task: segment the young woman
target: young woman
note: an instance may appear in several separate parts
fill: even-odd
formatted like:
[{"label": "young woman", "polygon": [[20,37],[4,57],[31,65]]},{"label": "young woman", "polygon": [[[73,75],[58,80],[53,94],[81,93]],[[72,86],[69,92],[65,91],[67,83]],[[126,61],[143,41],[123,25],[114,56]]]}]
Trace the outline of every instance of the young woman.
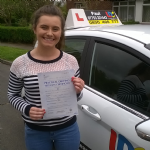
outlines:
[{"label": "young woman", "polygon": [[[37,10],[34,15],[33,20],[33,29],[38,41],[38,46],[34,49],[23,55],[15,59],[10,69],[10,76],[8,90],[8,97],[11,104],[18,110],[22,113],[22,117],[25,123],[25,134],[26,146],[28,150],[51,150],[54,142],[55,148],[57,150],[78,150],[80,141],[80,136],[78,126],[76,122],[76,116],[66,116],[61,118],[49,119],[43,119],[43,115],[46,113],[44,109],[42,109],[40,96],[39,89],[38,79],[37,74],[43,72],[61,71],[69,69],[74,69],[74,76],[72,79],[77,95],[77,101],[82,97],[82,90],[84,86],[84,81],[79,78],[80,73],[79,68],[77,61],[73,56],[61,51],[61,49],[64,39],[64,27],[65,23],[62,15],[60,11],[56,6],[46,5]],[[25,96],[23,99],[21,96],[21,91],[24,86],[25,92]]]}]

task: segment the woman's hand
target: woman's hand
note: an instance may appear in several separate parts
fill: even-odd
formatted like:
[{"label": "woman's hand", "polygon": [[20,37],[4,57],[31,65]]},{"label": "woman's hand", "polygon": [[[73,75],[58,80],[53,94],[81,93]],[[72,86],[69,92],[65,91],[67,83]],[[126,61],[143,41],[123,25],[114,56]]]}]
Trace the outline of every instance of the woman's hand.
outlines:
[{"label": "woman's hand", "polygon": [[78,94],[83,90],[84,86],[85,85],[83,80],[80,78],[76,77],[72,77],[72,81],[74,85],[77,95]]},{"label": "woman's hand", "polygon": [[46,113],[45,110],[46,109],[43,109],[35,107],[31,107],[30,112],[29,110],[29,115],[32,120],[38,120],[42,119],[45,113]]}]

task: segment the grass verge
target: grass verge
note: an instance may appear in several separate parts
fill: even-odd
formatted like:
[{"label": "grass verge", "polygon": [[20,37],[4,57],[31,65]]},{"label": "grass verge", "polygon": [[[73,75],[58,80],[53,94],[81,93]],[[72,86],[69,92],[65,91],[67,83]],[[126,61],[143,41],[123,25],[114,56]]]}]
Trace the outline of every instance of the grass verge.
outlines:
[{"label": "grass verge", "polygon": [[18,57],[19,56],[24,54],[28,52],[28,50],[26,50],[18,48],[11,47],[5,46],[0,46],[0,58],[8,61],[12,61]]}]

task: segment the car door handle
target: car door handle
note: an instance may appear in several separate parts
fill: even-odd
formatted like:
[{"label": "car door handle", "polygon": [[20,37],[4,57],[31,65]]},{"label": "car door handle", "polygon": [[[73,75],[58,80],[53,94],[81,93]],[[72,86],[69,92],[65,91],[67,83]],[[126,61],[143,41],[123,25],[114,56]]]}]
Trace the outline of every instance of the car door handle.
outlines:
[{"label": "car door handle", "polygon": [[[85,105],[81,105],[81,109],[86,113],[92,117],[97,120],[101,120],[101,118],[99,114],[97,113],[95,109],[94,108],[95,112],[96,113],[91,112],[90,110],[90,106]],[[92,109],[93,109],[93,108],[92,107]]]}]

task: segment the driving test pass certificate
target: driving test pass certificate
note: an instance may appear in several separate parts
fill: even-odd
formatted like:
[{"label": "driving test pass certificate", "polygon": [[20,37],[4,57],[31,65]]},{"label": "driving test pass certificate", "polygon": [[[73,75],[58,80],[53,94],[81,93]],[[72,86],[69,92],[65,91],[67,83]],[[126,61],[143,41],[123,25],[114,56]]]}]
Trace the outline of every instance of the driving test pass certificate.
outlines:
[{"label": "driving test pass certificate", "polygon": [[53,72],[39,73],[38,75],[39,87],[41,100],[42,108],[44,108],[46,111],[43,118],[45,119],[56,118],[67,116],[71,116],[76,115],[78,114],[77,103],[77,97],[75,89],[71,79],[74,75],[74,71],[73,69],[71,70],[57,71]]}]

